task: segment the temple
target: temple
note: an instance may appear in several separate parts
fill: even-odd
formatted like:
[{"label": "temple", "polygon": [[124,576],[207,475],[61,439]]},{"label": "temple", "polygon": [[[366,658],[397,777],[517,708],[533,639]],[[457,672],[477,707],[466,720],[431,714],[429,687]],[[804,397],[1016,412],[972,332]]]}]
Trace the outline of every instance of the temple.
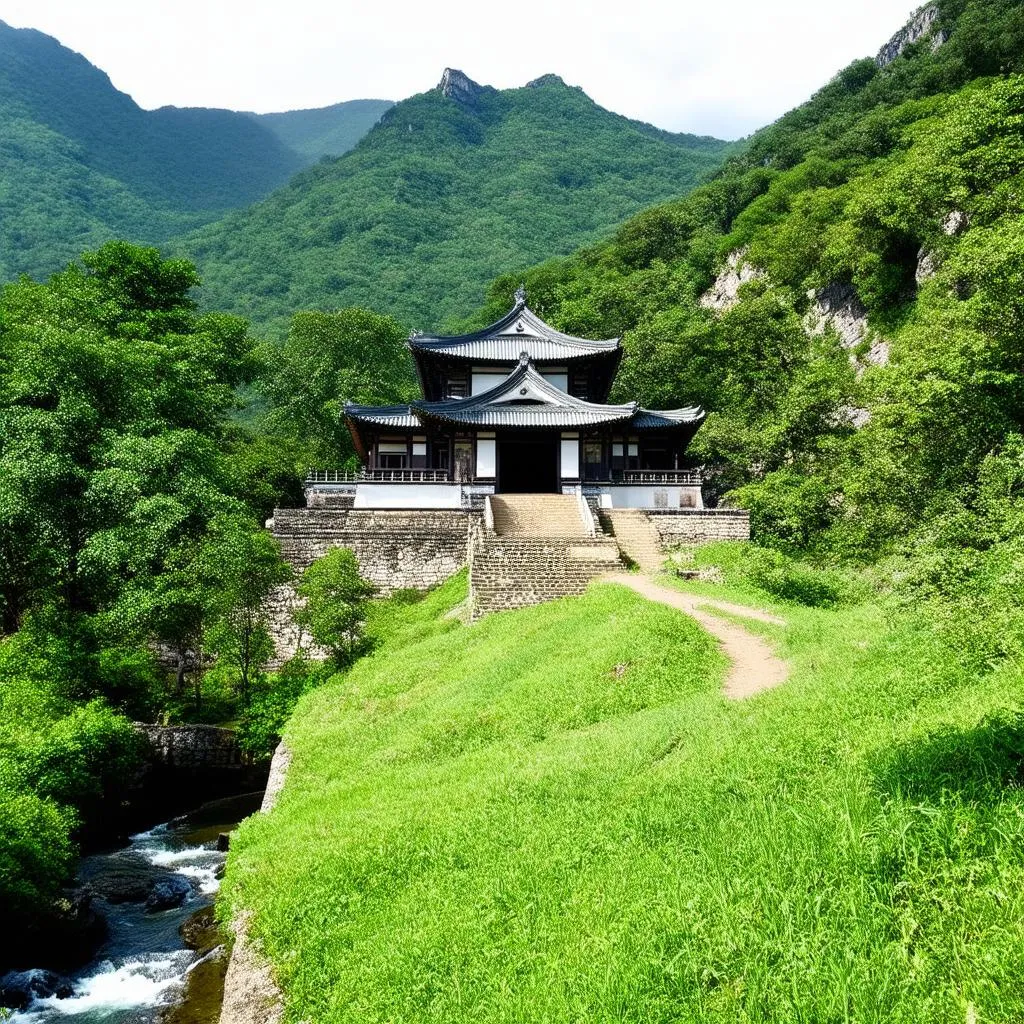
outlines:
[{"label": "temple", "polygon": [[[652,412],[633,403],[609,404],[608,399],[623,354],[619,339],[596,341],[573,337],[553,329],[529,309],[521,288],[509,313],[483,331],[451,337],[414,334],[408,339],[423,397],[404,406],[345,405],[344,416],[363,466],[355,473],[326,469],[311,471],[305,485],[305,508],[277,508],[268,524],[285,558],[298,573],[336,545],[353,550],[363,575],[385,595],[397,589],[429,589],[468,567],[468,612],[471,618],[585,592],[590,582],[626,565],[660,572],[669,553],[709,541],[750,539],[749,513],[743,509],[704,507],[700,472],[687,459],[687,447],[706,416],[699,406]],[[275,598],[277,657],[283,661],[306,643],[290,612],[297,598],[287,586]]]},{"label": "temple", "polygon": [[349,492],[352,508],[426,509],[481,507],[487,494],[582,494],[594,508],[702,509],[700,473],[687,464],[686,448],[706,415],[699,406],[652,412],[633,403],[607,404],[622,354],[621,340],[588,341],[555,330],[529,309],[523,289],[518,289],[512,310],[481,332],[449,337],[413,333],[409,341],[423,398],[402,406],[345,405],[345,418],[364,468],[355,477],[327,470],[311,473],[309,482],[320,492],[334,488]]}]

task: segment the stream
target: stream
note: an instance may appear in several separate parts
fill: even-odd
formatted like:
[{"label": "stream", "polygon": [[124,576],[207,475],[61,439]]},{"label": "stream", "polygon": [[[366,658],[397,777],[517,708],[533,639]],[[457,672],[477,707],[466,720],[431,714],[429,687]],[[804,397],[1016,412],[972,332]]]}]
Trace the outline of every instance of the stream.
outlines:
[{"label": "stream", "polygon": [[[93,906],[107,918],[108,935],[91,964],[61,980],[56,996],[36,997],[24,1010],[13,1012],[8,1024],[150,1024],[181,997],[187,975],[203,958],[186,946],[179,929],[196,912],[212,904],[226,854],[217,849],[219,834],[229,832],[245,817],[259,809],[262,792],[217,801],[131,837],[126,847],[85,857],[79,863],[78,882],[94,891]],[[180,905],[157,909],[162,903],[180,901]],[[15,978],[41,972],[18,972]]]}]

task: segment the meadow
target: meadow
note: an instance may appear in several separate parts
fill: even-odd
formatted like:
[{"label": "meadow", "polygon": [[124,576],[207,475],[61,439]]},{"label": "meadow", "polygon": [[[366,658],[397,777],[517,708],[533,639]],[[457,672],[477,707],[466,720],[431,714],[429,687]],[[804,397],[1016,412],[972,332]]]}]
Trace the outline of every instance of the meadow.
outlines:
[{"label": "meadow", "polygon": [[[1019,1019],[1024,1012],[1022,899],[1024,806],[1018,784],[1024,732],[1019,707],[1021,665],[1011,659],[986,668],[962,655],[934,616],[863,589],[827,608],[774,599],[727,568],[725,584],[686,584],[687,589],[768,608],[787,620],[786,627],[743,623],[768,638],[792,667],[788,683],[753,699],[733,703],[719,693],[726,663],[710,638],[684,616],[614,585],[596,584],[585,595],[464,625],[457,613],[466,584],[459,576],[425,598],[400,597],[378,605],[369,624],[377,650],[303,699],[285,733],[295,759],[275,812],[248,820],[234,840],[222,912],[245,909],[284,989],[289,1021],[943,1021]],[[720,545],[701,557],[729,566],[730,554]]]}]

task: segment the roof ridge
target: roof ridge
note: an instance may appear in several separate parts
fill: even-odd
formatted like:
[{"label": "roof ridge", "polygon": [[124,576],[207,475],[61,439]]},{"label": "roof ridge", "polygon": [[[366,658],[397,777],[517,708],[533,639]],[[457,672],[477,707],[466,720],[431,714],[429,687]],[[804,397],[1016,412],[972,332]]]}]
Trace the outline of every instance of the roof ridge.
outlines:
[{"label": "roof ridge", "polygon": [[[527,305],[525,292],[521,287],[516,293],[516,300],[510,311],[486,327],[461,335],[433,335],[415,331],[410,334],[407,345],[411,350],[430,351],[436,347],[467,345],[477,341],[519,336],[576,345],[597,351],[614,350],[620,346],[621,341],[619,337],[608,339],[589,339],[573,336],[560,331],[548,324]],[[529,324],[536,333],[526,334],[525,324]],[[514,323],[517,329],[509,331]]]}]

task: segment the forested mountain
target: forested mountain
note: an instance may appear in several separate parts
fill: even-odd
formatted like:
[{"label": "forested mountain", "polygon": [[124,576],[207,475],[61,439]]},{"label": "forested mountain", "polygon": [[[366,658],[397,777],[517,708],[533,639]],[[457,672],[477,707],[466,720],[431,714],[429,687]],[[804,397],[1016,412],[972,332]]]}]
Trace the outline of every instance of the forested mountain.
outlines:
[{"label": "forested mountain", "polygon": [[[1020,528],[1020,512],[1008,514],[1024,487],[1024,205],[1024,74],[1024,4],[1002,0],[940,0],[924,8],[877,58],[855,62],[803,105],[762,131],[707,184],[682,199],[647,211],[624,224],[611,241],[536,268],[525,276],[532,307],[561,328],[586,336],[625,335],[626,358],[618,380],[621,393],[656,408],[700,402],[712,411],[692,450],[714,470],[717,488],[753,510],[760,540],[823,557],[871,557],[898,549],[909,532],[924,531],[944,553],[919,572],[934,573],[933,586],[958,587]],[[504,309],[521,274],[497,281],[480,323]],[[947,557],[960,568],[946,577],[939,568]]]},{"label": "forested mountain", "polygon": [[13,29],[0,21],[0,276],[6,279],[23,272],[43,277],[90,247],[116,236],[155,242],[214,219],[226,211],[259,200],[301,168],[351,142],[375,120],[382,101],[357,101],[320,110],[258,117],[225,110],[167,107],[147,112],[113,86],[106,74],[50,36],[30,29]]},{"label": "forested mountain", "polygon": [[271,130],[283,144],[310,163],[327,156],[339,156],[353,148],[393,104],[392,100],[358,99],[319,108],[251,115],[257,122]]},{"label": "forested mountain", "polygon": [[183,239],[177,247],[200,265],[208,303],[250,316],[260,324],[279,323],[297,309],[368,305],[420,327],[435,327],[451,316],[463,316],[482,300],[486,283],[499,273],[595,239],[650,202],[684,193],[720,162],[728,145],[719,140],[667,133],[602,109],[583,93],[550,74],[522,88],[498,91],[448,70],[440,87],[394,105],[350,154],[307,170],[258,206],[233,214]]}]

